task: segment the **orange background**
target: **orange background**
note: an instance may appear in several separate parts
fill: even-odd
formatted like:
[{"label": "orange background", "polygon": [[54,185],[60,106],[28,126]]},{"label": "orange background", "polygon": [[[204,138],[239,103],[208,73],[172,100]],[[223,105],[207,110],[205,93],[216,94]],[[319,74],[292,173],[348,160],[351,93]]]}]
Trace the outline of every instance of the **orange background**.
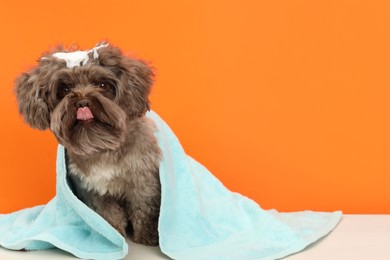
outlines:
[{"label": "orange background", "polygon": [[13,80],[19,73],[33,65],[42,52],[58,43],[71,44],[77,42],[82,49],[92,48],[99,40],[107,39],[124,50],[150,60],[157,69],[156,83],[152,95],[152,108],[166,120],[178,136],[187,152],[211,170],[228,188],[253,198],[264,208],[276,208],[282,211],[310,209],[327,211],[340,209],[348,213],[390,213],[390,118],[389,114],[390,12],[389,1],[368,0],[364,1],[301,1],[216,0],[128,1],[42,1],[19,1],[3,0],[0,5],[0,113],[1,117],[0,138],[0,214],[48,202],[55,195],[55,164],[56,142],[50,131],[41,132],[28,128],[18,114],[13,89]]}]

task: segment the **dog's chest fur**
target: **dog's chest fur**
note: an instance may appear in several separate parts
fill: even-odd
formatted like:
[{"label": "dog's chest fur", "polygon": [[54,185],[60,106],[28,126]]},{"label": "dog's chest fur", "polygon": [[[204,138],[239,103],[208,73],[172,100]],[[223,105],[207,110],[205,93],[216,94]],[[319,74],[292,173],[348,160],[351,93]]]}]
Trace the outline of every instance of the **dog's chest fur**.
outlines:
[{"label": "dog's chest fur", "polygon": [[[135,181],[129,180],[134,177],[132,174],[126,174],[132,167],[128,167],[128,170],[124,169],[127,165],[117,164],[113,164],[109,162],[105,161],[101,161],[88,167],[88,169],[81,170],[76,163],[69,163],[68,168],[70,172],[78,177],[81,181],[76,185],[80,185],[87,190],[96,192],[101,195],[109,194],[111,195],[115,195],[120,192],[122,186],[124,186],[123,181],[128,185]],[[111,188],[116,185],[115,189]]]},{"label": "dog's chest fur", "polygon": [[125,143],[117,150],[102,152],[89,157],[80,157],[76,155],[68,155],[67,166],[69,173],[76,183],[80,188],[97,193],[100,195],[109,195],[122,197],[127,195],[140,189],[144,189],[144,192],[149,192],[145,189],[152,189],[153,185],[148,186],[148,184],[153,184],[159,181],[158,169],[161,158],[160,151],[153,133],[154,131],[154,125],[150,120],[145,119],[128,126],[130,130],[127,135]]}]

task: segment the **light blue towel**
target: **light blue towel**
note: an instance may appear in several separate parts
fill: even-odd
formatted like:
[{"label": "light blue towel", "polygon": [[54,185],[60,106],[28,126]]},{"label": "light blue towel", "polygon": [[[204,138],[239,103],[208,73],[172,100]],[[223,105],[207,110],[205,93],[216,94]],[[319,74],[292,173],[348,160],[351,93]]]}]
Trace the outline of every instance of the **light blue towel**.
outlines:
[{"label": "light blue towel", "polygon": [[[164,121],[153,112],[146,114],[155,122],[158,130],[156,134],[163,153],[163,160],[160,166],[160,175],[162,187],[162,199],[159,223],[160,246],[163,253],[172,258],[181,260],[200,259],[220,259],[227,260],[264,259],[262,260],[278,259],[297,252],[326,235],[335,227],[342,217],[342,212],[329,213],[308,211],[289,213],[279,213],[274,210],[263,210],[253,201],[241,195],[228,190],[205,168],[186,154],[174,134]],[[77,199],[69,188],[67,181],[63,147],[59,145],[57,157],[57,189],[56,196],[47,205],[39,206],[0,216],[0,245],[6,248],[17,250],[23,249],[36,250],[56,247],[69,252],[80,258],[109,260],[124,258],[128,251],[128,247],[124,238],[103,219]]]}]

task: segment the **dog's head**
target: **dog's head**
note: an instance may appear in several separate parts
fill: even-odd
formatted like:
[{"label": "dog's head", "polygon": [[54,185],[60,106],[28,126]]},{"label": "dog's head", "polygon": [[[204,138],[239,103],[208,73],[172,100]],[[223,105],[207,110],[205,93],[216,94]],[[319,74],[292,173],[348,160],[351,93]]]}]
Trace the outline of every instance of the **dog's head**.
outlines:
[{"label": "dog's head", "polygon": [[44,55],[38,62],[37,66],[18,77],[15,90],[19,107],[19,111],[30,126],[42,130],[50,128],[58,140],[62,144],[70,151],[77,154],[85,155],[104,150],[115,150],[123,141],[128,121],[144,115],[149,108],[148,96],[153,82],[153,71],[146,63],[141,60],[125,56],[119,49],[108,44],[101,44],[88,51],[67,51],[60,48]]}]

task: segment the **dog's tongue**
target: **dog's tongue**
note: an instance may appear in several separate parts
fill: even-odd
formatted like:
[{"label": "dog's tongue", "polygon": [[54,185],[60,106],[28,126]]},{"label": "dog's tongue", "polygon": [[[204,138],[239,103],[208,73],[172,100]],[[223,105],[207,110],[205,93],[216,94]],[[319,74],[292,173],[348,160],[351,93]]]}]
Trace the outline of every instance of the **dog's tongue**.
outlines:
[{"label": "dog's tongue", "polygon": [[90,109],[88,108],[90,107],[80,107],[77,111],[77,119],[80,120],[89,120],[94,118],[94,117]]}]

